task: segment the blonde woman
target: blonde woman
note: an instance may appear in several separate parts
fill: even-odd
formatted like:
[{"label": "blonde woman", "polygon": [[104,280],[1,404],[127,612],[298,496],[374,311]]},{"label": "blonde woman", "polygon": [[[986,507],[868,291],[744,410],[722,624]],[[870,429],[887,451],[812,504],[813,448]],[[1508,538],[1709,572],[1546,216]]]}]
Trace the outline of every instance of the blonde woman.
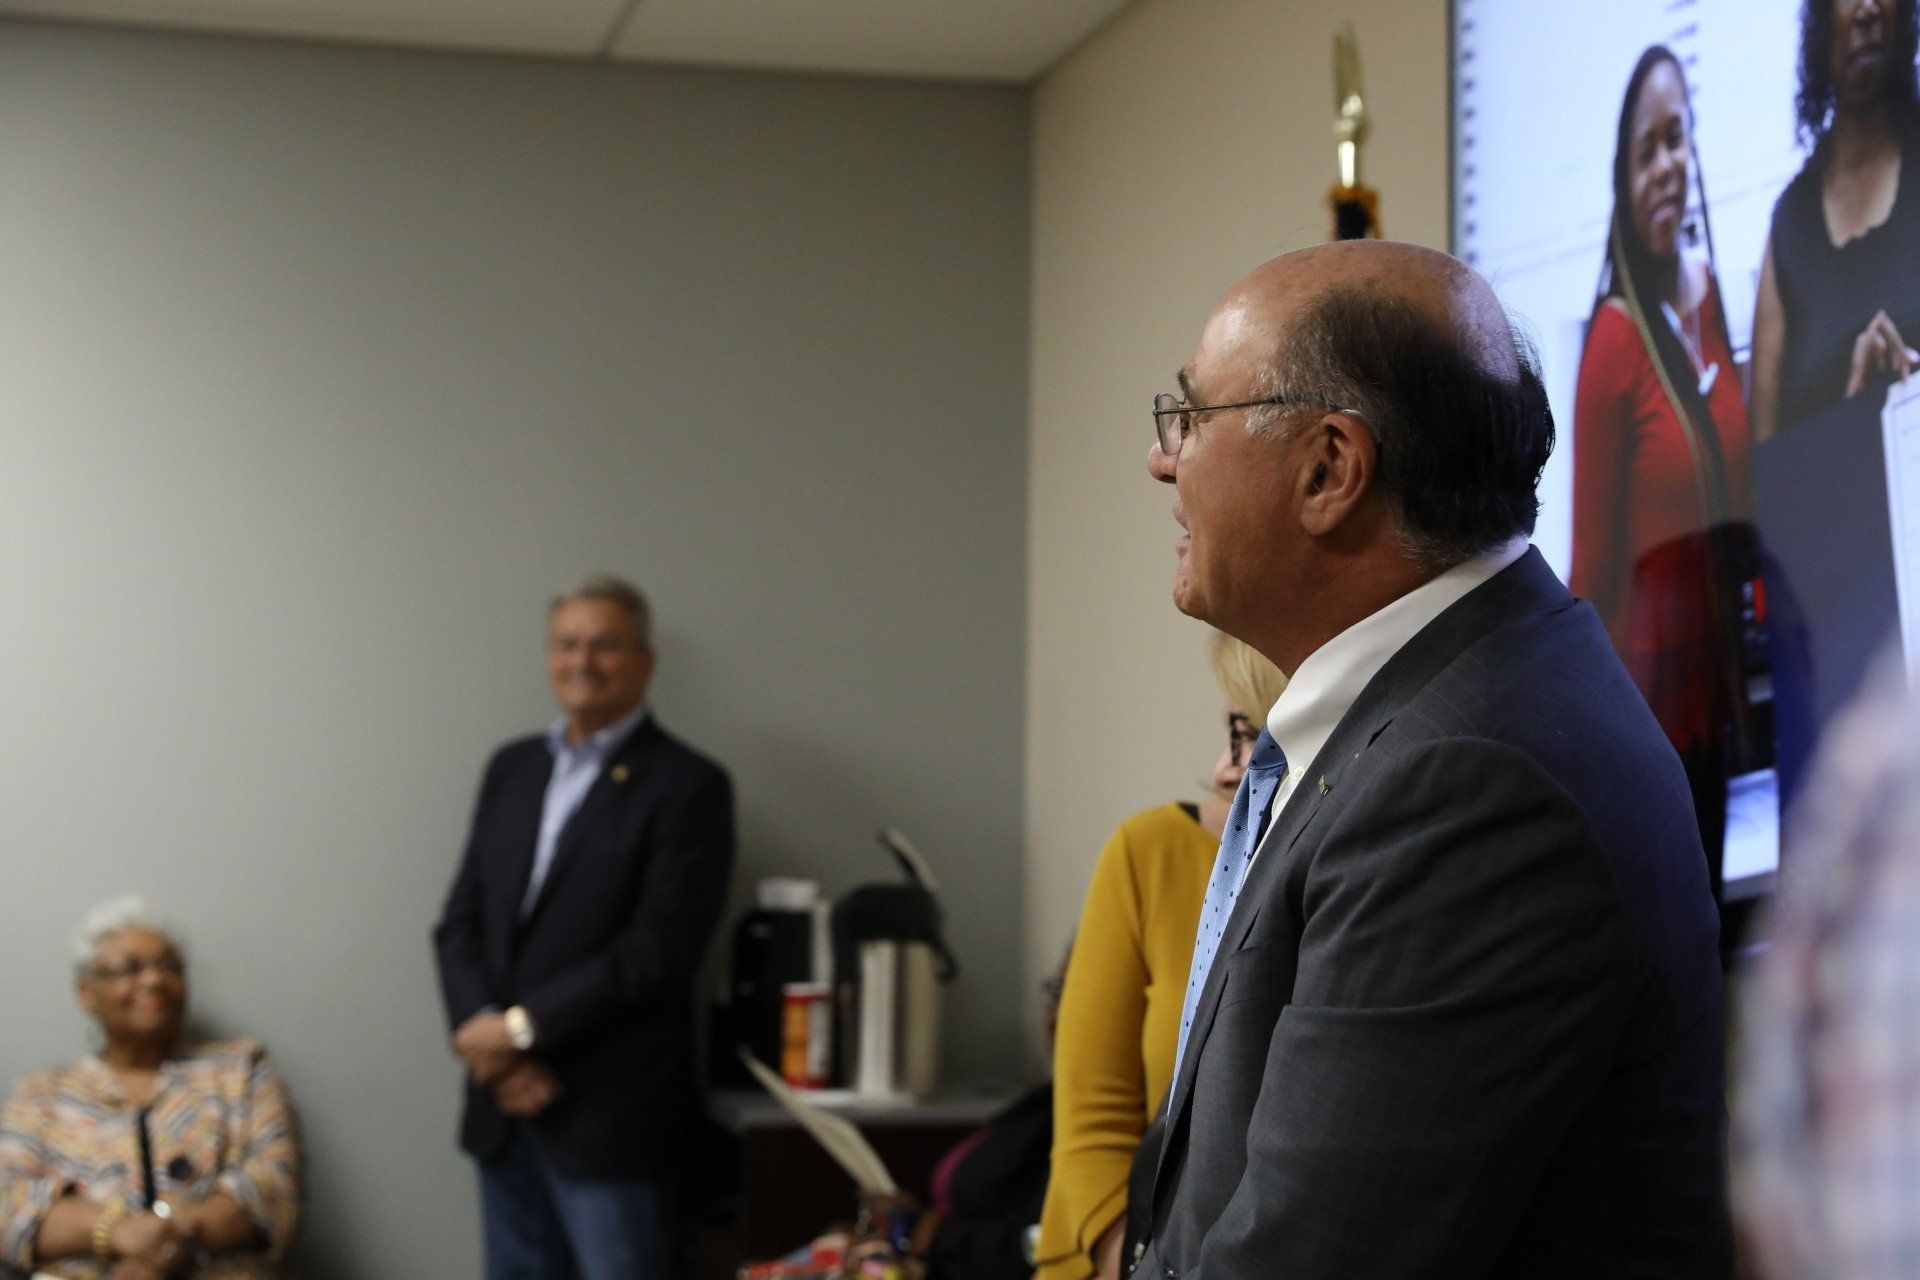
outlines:
[{"label": "blonde woman", "polygon": [[1054,1063],[1054,1132],[1051,1171],[1041,1220],[1037,1280],[1111,1280],[1120,1274],[1129,1171],[1143,1134],[1171,1083],[1178,1028],[1201,906],[1226,816],[1264,719],[1286,682],[1272,664],[1239,641],[1216,634],[1212,650],[1213,667],[1226,696],[1224,715],[1227,743],[1215,766],[1211,796],[1202,804],[1170,803],[1140,812],[1119,826],[1099,856],[1081,918],[1061,997]]}]

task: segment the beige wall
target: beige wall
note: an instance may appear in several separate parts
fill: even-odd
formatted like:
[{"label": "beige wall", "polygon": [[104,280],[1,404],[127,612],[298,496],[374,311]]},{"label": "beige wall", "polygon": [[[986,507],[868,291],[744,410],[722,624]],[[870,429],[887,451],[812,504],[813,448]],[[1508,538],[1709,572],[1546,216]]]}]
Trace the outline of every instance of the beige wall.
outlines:
[{"label": "beige wall", "polygon": [[1211,308],[1235,278],[1264,257],[1326,238],[1325,191],[1332,179],[1330,38],[1337,20],[1351,17],[1359,36],[1376,130],[1366,155],[1368,179],[1383,191],[1383,221],[1389,235],[1444,248],[1447,234],[1447,7],[1443,0],[1145,0],[1043,79],[1036,94],[1027,716],[1027,962],[1036,975],[1053,963],[1072,930],[1095,854],[1109,831],[1133,810],[1198,794],[1222,740],[1219,697],[1205,662],[1205,628],[1176,614],[1167,597],[1175,535],[1167,492],[1145,476],[1151,395],[1170,386]]}]

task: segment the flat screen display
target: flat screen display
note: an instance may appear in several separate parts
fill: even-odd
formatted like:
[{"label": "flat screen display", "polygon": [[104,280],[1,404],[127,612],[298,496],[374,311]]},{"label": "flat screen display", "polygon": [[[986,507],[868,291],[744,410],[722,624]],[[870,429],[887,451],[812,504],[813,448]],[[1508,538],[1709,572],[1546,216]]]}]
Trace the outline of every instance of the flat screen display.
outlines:
[{"label": "flat screen display", "polygon": [[1592,601],[1685,767],[1723,895],[1736,900],[1767,888],[1818,736],[1889,645],[1905,649],[1910,677],[1920,663],[1920,379],[1900,381],[1920,342],[1920,110],[1915,107],[1914,0],[1566,0],[1453,0],[1453,249],[1487,276],[1539,345],[1560,441],[1544,478],[1536,544],[1574,591]]}]

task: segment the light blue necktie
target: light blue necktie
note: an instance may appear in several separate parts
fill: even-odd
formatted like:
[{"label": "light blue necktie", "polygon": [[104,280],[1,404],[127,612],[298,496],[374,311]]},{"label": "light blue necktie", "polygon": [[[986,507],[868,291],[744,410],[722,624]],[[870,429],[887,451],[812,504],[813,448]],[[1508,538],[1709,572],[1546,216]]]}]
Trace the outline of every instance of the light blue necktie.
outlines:
[{"label": "light blue necktie", "polygon": [[1281,747],[1263,727],[1255,745],[1228,816],[1204,898],[1184,1002],[1173,1080],[1178,1080],[1197,1005],[1228,920],[1270,814],[1270,809],[1288,765]]}]

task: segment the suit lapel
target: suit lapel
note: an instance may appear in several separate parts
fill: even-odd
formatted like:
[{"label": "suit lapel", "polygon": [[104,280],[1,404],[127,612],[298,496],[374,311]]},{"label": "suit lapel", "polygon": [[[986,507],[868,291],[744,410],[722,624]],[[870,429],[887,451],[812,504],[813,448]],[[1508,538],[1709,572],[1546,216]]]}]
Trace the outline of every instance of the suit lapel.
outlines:
[{"label": "suit lapel", "polygon": [[493,917],[489,938],[501,940],[501,948],[507,948],[518,924],[520,910],[536,854],[546,788],[551,777],[553,766],[552,755],[542,746],[512,783],[513,791],[503,825],[506,859],[498,886],[490,894]]},{"label": "suit lapel", "polygon": [[[1282,810],[1263,837],[1222,933],[1222,941],[1197,1001],[1187,1049],[1169,1094],[1167,1131],[1170,1135],[1188,1100],[1197,1071],[1197,1063],[1213,1021],[1225,979],[1225,961],[1239,947],[1257,919],[1266,894],[1294,846],[1321,811],[1324,796],[1318,785],[1322,763],[1332,757],[1352,717],[1349,713],[1308,770],[1304,771]],[[1160,1155],[1162,1171],[1167,1148],[1164,1144]],[[1328,775],[1329,795],[1334,778]]]},{"label": "suit lapel", "polygon": [[1531,548],[1517,561],[1447,609],[1403,646],[1368,683],[1299,780],[1262,842],[1223,931],[1222,940],[1198,1000],[1187,1050],[1169,1094],[1166,1128],[1154,1185],[1157,1199],[1176,1129],[1188,1106],[1202,1051],[1216,1013],[1228,958],[1242,945],[1290,862],[1293,848],[1318,816],[1352,764],[1360,758],[1407,703],[1472,644],[1500,624],[1527,613],[1563,606],[1572,599],[1536,550]]},{"label": "suit lapel", "polygon": [[552,896],[555,885],[578,858],[587,836],[603,818],[618,796],[630,789],[638,779],[640,759],[658,731],[649,715],[626,738],[611,751],[582,801],[563,827],[557,842],[553,860],[532,909],[526,913],[525,923],[529,925]]}]

